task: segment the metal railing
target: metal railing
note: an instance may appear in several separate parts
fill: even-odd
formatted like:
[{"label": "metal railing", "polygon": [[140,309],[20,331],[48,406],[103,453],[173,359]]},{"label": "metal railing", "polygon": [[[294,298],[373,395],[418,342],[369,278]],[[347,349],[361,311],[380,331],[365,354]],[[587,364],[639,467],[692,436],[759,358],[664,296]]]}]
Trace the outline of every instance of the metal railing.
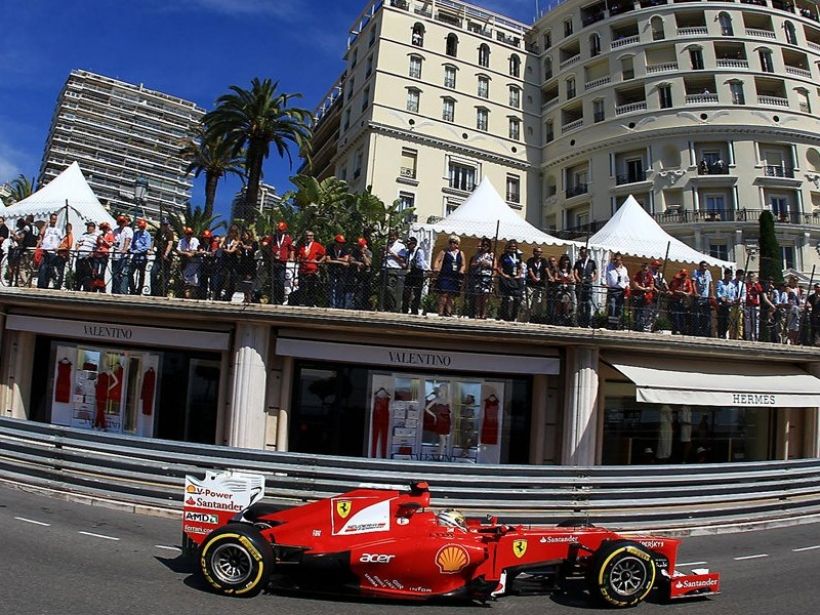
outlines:
[{"label": "metal railing", "polygon": [[[757,224],[761,213],[765,211],[772,211],[767,209],[744,209],[690,210],[677,209],[653,214],[654,219],[662,224],[679,223],[710,222],[745,222]],[[815,226],[820,225],[820,214],[792,211],[772,212],[776,223],[807,225]]]},{"label": "metal railing", "polygon": [[20,485],[149,509],[181,512],[185,474],[203,475],[206,470],[237,470],[264,474],[267,502],[284,506],[298,505],[357,488],[365,479],[368,484],[387,487],[423,480],[430,482],[433,507],[457,507],[469,515],[498,514],[501,522],[552,524],[569,518],[586,519],[627,529],[700,527],[816,515],[820,510],[820,459],[725,464],[574,467],[568,466],[474,465],[435,462],[399,461],[273,452],[124,436],[33,422],[2,418],[0,424],[0,479]]}]

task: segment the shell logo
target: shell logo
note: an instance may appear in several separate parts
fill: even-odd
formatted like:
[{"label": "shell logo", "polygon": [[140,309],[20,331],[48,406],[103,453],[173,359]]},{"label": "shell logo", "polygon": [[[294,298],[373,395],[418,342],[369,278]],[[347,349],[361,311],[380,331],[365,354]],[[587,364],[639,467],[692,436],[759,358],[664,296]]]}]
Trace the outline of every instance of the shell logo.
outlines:
[{"label": "shell logo", "polygon": [[186,488],[186,492],[190,494],[194,494],[198,493],[198,489],[193,485],[188,485]]},{"label": "shell logo", "polygon": [[441,547],[436,556],[435,561],[439,568],[441,574],[456,574],[465,568],[469,562],[469,556],[466,550],[462,546],[452,544]]}]

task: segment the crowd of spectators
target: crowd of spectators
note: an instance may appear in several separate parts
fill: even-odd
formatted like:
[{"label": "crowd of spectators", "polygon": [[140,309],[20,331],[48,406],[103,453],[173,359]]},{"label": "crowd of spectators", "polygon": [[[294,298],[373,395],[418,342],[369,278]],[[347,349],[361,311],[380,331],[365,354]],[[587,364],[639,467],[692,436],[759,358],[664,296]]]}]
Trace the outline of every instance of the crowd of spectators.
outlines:
[{"label": "crowd of spectators", "polygon": [[166,218],[152,233],[145,220],[118,216],[113,230],[107,222],[87,222],[84,232],[75,238],[71,225],[58,226],[56,213],[46,220],[20,219],[12,230],[0,219],[0,262],[5,254],[4,283],[27,286],[35,280],[38,287],[122,294],[146,294],[230,302],[238,292],[244,301],[409,313],[435,313],[443,317],[459,316],[585,327],[629,328],[640,331],[667,329],[676,334],[812,345],[820,334],[820,283],[808,294],[794,276],[779,285],[772,279],[759,280],[755,272],[725,270],[722,278],[714,281],[708,263],[667,274],[660,259],[648,260],[630,273],[618,252],[602,271],[584,246],[573,264],[568,254],[546,257],[538,245],[526,256],[513,239],[501,245],[484,236],[473,254],[464,254],[459,237],[453,235],[431,260],[414,236],[404,241],[391,231],[384,246],[375,256],[364,236],[351,241],[339,233],[325,247],[309,229],[297,240],[282,220],[273,234],[257,238],[252,231],[232,224],[222,237],[207,229],[198,234],[186,226],[178,239]]}]

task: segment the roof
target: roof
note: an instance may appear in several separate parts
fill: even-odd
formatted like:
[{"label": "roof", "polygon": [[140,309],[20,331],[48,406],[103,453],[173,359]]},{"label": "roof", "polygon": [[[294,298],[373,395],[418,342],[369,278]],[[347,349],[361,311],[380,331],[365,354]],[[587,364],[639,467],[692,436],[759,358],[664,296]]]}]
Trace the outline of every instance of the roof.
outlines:
[{"label": "roof", "polygon": [[713,266],[735,268],[735,263],[719,259],[697,251],[666,232],[643,208],[631,194],[605,225],[589,239],[589,247],[605,249],[648,258],[666,258],[670,261],[693,263],[704,261]]},{"label": "roof", "polygon": [[435,232],[462,236],[485,237],[493,238],[497,236],[501,240],[516,240],[523,243],[553,245],[578,245],[574,242],[560,239],[542,231],[522,218],[506,204],[486,175],[469,197],[452,213],[441,221],[434,223],[417,225],[418,228]]}]

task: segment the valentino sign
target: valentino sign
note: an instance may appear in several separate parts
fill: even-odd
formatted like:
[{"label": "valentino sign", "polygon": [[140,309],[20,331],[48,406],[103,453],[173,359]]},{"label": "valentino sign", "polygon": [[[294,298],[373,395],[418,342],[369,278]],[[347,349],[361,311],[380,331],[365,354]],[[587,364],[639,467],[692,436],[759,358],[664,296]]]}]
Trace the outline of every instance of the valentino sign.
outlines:
[{"label": "valentino sign", "polygon": [[416,365],[432,367],[449,367],[452,363],[452,357],[445,354],[431,353],[424,353],[404,351],[388,351],[388,356],[391,363],[406,365]]},{"label": "valentino sign", "polygon": [[115,339],[130,340],[133,336],[133,329],[122,327],[93,324],[83,324],[83,330],[86,336],[108,339]]}]

